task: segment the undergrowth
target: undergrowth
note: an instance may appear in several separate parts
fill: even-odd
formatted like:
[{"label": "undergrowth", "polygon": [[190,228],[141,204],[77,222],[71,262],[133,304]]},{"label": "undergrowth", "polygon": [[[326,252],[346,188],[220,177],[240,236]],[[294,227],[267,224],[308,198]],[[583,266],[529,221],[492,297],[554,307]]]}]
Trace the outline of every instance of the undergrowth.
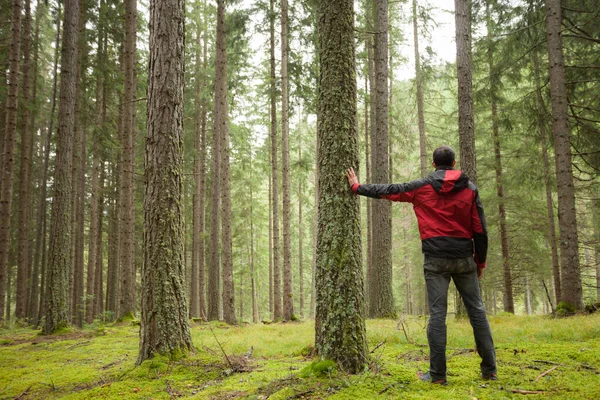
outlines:
[{"label": "undergrowth", "polygon": [[32,329],[0,329],[0,398],[41,399],[54,398],[77,399],[102,398],[161,399],[186,398],[209,399],[298,399],[302,398],[355,399],[399,398],[414,399],[506,399],[517,398],[600,399],[600,314],[559,318],[503,315],[490,318],[497,351],[499,380],[492,383],[479,379],[479,359],[474,348],[469,320],[448,320],[448,387],[442,387],[418,381],[415,372],[428,369],[428,351],[426,337],[426,318],[402,316],[400,320],[367,320],[367,332],[371,361],[360,374],[348,375],[328,361],[314,359],[314,326],[313,322],[229,326],[219,323],[191,323],[191,330],[196,352],[177,360],[158,356],[136,367],[139,327],[126,322],[68,330],[58,335],[42,336]]}]

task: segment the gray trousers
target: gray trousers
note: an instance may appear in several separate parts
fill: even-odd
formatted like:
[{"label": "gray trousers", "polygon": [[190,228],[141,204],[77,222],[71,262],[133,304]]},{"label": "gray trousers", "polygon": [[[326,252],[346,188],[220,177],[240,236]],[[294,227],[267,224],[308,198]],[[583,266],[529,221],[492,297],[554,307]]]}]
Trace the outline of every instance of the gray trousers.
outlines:
[{"label": "gray trousers", "polygon": [[477,276],[477,267],[472,257],[460,259],[435,258],[425,255],[424,270],[430,313],[430,317],[427,332],[430,351],[430,374],[433,381],[442,379],[446,379],[446,347],[447,337],[446,322],[448,298],[448,290],[450,279],[453,280],[462,298],[472,326],[477,350],[482,360],[480,365],[482,374],[486,376],[496,372],[496,356],[490,327],[480,294],[479,283]]}]

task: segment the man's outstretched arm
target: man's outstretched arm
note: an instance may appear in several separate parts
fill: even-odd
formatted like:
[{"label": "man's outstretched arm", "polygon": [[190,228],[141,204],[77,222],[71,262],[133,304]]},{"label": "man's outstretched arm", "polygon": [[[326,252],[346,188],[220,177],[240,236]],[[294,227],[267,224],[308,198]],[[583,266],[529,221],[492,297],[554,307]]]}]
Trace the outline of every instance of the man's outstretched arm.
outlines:
[{"label": "man's outstretched arm", "polygon": [[401,184],[360,184],[353,169],[354,168],[349,168],[346,173],[348,181],[352,191],[356,194],[377,199],[385,199],[393,201],[411,202],[413,197],[411,191],[423,186],[429,182],[423,179]]}]

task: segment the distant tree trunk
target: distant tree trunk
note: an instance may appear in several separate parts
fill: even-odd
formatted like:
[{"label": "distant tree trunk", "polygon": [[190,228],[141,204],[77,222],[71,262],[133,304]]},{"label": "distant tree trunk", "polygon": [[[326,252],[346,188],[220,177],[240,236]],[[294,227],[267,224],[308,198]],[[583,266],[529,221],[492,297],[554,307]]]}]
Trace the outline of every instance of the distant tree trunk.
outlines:
[{"label": "distant tree trunk", "polygon": [[28,291],[28,283],[30,279],[30,243],[29,220],[31,209],[31,174],[32,160],[30,156],[33,145],[33,135],[30,117],[32,113],[32,104],[35,99],[31,95],[32,84],[30,75],[31,63],[31,0],[25,0],[25,16],[23,26],[23,45],[22,88],[21,101],[23,111],[21,115],[21,138],[19,203],[18,226],[18,249],[16,291],[16,301],[15,318],[20,319],[26,318]]},{"label": "distant tree trunk", "polygon": [[428,158],[426,144],[425,121],[424,117],[423,80],[423,74],[421,69],[420,60],[418,26],[417,0],[413,0],[412,4],[413,20],[414,53],[415,55],[415,75],[417,98],[417,108],[419,137],[420,159],[421,178],[427,177],[429,167],[428,166]]},{"label": "distant tree trunk", "polygon": [[98,199],[100,195],[99,182],[102,165],[98,155],[98,151],[96,150],[93,158],[93,167],[91,187],[90,214],[89,244],[88,253],[88,259],[87,272],[85,321],[88,325],[93,321],[94,315],[94,305],[97,294],[95,291],[96,285],[94,281],[95,277],[97,241],[96,240],[98,230],[102,228],[98,225],[99,221],[98,214],[100,212],[98,208],[99,203]]},{"label": "distant tree trunk", "polygon": [[[221,170],[221,138],[224,109],[223,100],[223,94],[226,89],[226,77],[222,75],[226,70],[226,43],[224,33],[224,16],[217,14],[217,37],[215,61],[215,83],[214,106],[214,115],[213,120],[214,124],[212,154],[213,164],[212,190],[211,235],[211,248],[210,252],[211,256],[210,273],[208,289],[208,320],[218,320],[220,317],[221,304],[220,291],[220,251],[219,246],[220,228]],[[217,6],[221,7],[224,15],[224,6],[220,0]]]},{"label": "distant tree trunk", "polygon": [[273,317],[275,321],[283,318],[282,302],[281,295],[281,280],[279,236],[279,196],[277,142],[278,137],[277,133],[276,94],[275,55],[274,22],[275,18],[274,9],[274,0],[270,0],[270,54],[271,58],[270,63],[270,89],[271,105],[270,110],[271,114],[270,119],[271,158],[272,178],[273,242]]},{"label": "distant tree trunk", "polygon": [[[376,114],[377,106],[377,82],[374,56],[375,43],[373,35],[367,39],[368,74],[369,78],[369,90],[370,100],[369,104],[370,112],[369,116],[370,122],[370,128],[368,141],[371,145],[370,159],[367,163],[366,170],[366,178],[369,182],[373,182],[374,150],[374,145],[377,134]],[[375,281],[373,257],[373,219],[374,215],[373,200],[367,197],[367,226],[368,230],[367,235],[368,247],[366,275],[366,282],[367,280],[366,290],[368,302],[368,312],[370,316],[371,292],[372,288],[376,285]],[[374,31],[377,29],[374,22],[377,2],[367,3],[367,26],[370,31]]]},{"label": "distant tree trunk", "polygon": [[133,177],[135,165],[135,124],[136,112],[135,108],[136,82],[136,59],[137,0],[125,0],[125,28],[124,65],[123,130],[121,137],[121,172],[120,183],[121,187],[120,200],[120,267],[121,285],[119,311],[119,318],[130,318],[134,316],[136,307],[135,296],[136,281],[135,258],[134,213],[134,181]]},{"label": "distant tree trunk", "polygon": [[[372,74],[371,58],[372,52],[372,42],[369,35],[365,41],[366,50],[369,56],[367,60],[368,72],[365,76],[365,160],[365,166],[366,164],[365,177],[366,181],[371,181],[370,172],[370,132],[370,113],[371,109],[369,97],[366,96],[369,92],[369,81]],[[369,295],[368,291],[370,279],[371,253],[372,247],[371,221],[372,211],[372,199],[364,197],[367,206],[366,221],[367,235],[366,258],[366,269],[364,273],[366,277],[365,294],[365,298],[369,300]]]},{"label": "distant tree trunk", "polygon": [[103,161],[100,168],[100,174],[98,186],[96,210],[97,208],[97,228],[95,237],[90,236],[90,241],[95,247],[96,260],[95,270],[93,271],[94,277],[93,315],[96,317],[101,317],[104,312],[103,273],[103,227],[104,203],[105,195],[104,197],[105,168]]},{"label": "distant tree trunk", "polygon": [[17,126],[18,104],[21,30],[21,18],[22,0],[12,0],[11,35],[9,54],[9,65],[8,88],[6,105],[3,156],[1,169],[0,198],[0,324],[4,321],[5,302],[7,291],[8,260],[11,225],[11,217],[14,170],[14,149]]},{"label": "distant tree trunk", "polygon": [[47,270],[47,290],[45,294],[45,321],[43,329],[43,334],[49,334],[68,325],[69,317],[69,267],[71,260],[71,229],[70,216],[71,212],[72,158],[75,115],[75,94],[77,71],[77,57],[79,6],[79,0],[65,0],[64,25],[64,36],[61,53],[61,74],[59,108],[56,157],[54,176],[54,191],[52,205],[52,218],[50,232],[49,255]]},{"label": "distant tree trunk", "polygon": [[550,88],[553,120],[552,125],[554,140],[558,202],[558,210],[560,238],[562,277],[560,301],[570,303],[578,309],[583,309],[582,287],[578,248],[577,219],[575,205],[575,190],[572,171],[572,161],[568,120],[568,105],[566,89],[561,27],[562,17],[560,0],[546,0],[546,24],[549,65]]},{"label": "distant tree trunk", "polygon": [[292,289],[291,244],[291,235],[290,231],[291,217],[290,194],[290,176],[289,153],[289,111],[288,107],[289,99],[288,54],[288,9],[287,0],[281,0],[281,51],[282,59],[281,64],[282,86],[282,179],[283,203],[282,202],[283,235],[283,319],[288,321],[293,318],[294,308]]},{"label": "distant tree trunk", "polygon": [[457,55],[456,61],[458,81],[458,110],[460,161],[460,167],[474,184],[477,184],[475,139],[474,134],[474,118],[472,88],[471,22],[470,17],[470,0],[455,0],[455,23]]},{"label": "distant tree trunk", "polygon": [[594,229],[595,247],[594,251],[595,255],[595,261],[596,269],[595,267],[596,279],[596,288],[597,302],[600,302],[600,198],[597,197],[593,202],[593,211]]},{"label": "distant tree trunk", "polygon": [[200,223],[204,213],[202,208],[204,193],[201,183],[203,178],[201,172],[200,155],[203,150],[201,119],[202,110],[201,109],[201,69],[200,56],[201,42],[200,29],[198,29],[197,36],[197,42],[195,56],[195,95],[194,99],[195,115],[194,121],[195,135],[194,170],[195,193],[193,199],[193,227],[191,272],[190,287],[190,317],[201,317],[199,296],[200,288],[199,280],[200,270],[200,265],[204,259],[203,254],[200,253],[201,242],[203,242],[202,234],[203,228]]},{"label": "distant tree trunk", "polygon": [[268,187],[269,205],[269,312],[272,316],[274,306],[273,301],[273,237],[273,225],[272,221],[273,217],[272,206],[272,175],[270,172],[269,177]]},{"label": "distant tree trunk", "polygon": [[[35,247],[33,252],[34,256],[30,281],[30,286],[27,303],[27,317],[30,324],[37,325],[39,286],[39,256],[41,241],[41,237],[37,236],[42,224],[41,221],[36,231],[36,236]],[[33,93],[34,105],[37,105],[37,82],[39,59],[39,49],[40,45],[39,40],[40,20],[46,8],[41,2],[36,8],[36,21],[34,39],[35,48],[34,53],[34,72],[32,85],[33,87]],[[44,140],[44,129],[40,129],[40,135],[39,139],[40,155],[45,158],[45,148],[43,144]],[[31,113],[31,120],[30,125],[35,131],[36,127],[36,111]],[[40,181],[38,185],[40,192],[45,190],[45,181]],[[38,209],[44,207],[45,212],[45,199],[38,202]],[[30,211],[32,214],[31,219],[34,212]],[[32,150],[33,146],[30,149]]]},{"label": "distant tree trunk", "polygon": [[489,72],[489,83],[491,107],[492,131],[492,139],[494,147],[494,164],[496,179],[496,188],[498,204],[498,225],[501,241],[503,272],[504,283],[503,298],[504,311],[510,313],[514,313],[513,285],[511,273],[506,215],[503,181],[502,176],[502,163],[499,128],[498,113],[498,97],[497,93],[499,82],[498,72],[495,68],[494,59],[495,44],[492,35],[493,28],[492,23],[492,18],[489,3],[486,8],[488,51],[487,57]]},{"label": "distant tree trunk", "polygon": [[354,18],[353,2],[349,0],[333,0],[318,3],[318,23],[320,71],[320,81],[318,93],[319,191],[319,228],[317,250],[317,310],[315,326],[315,346],[320,358],[334,360],[342,370],[352,373],[361,371],[367,359],[367,347],[364,317],[364,302],[361,259],[359,199],[349,191],[344,172],[347,167],[358,167],[358,152],[356,122],[356,83],[355,79]]},{"label": "distant tree trunk", "polygon": [[119,196],[119,166],[113,164],[111,169],[112,185],[112,195],[110,208],[108,216],[109,220],[108,227],[108,257],[107,274],[106,297],[106,311],[112,312],[115,319],[118,314],[119,284],[119,253],[120,247],[119,235],[120,231],[119,226],[119,209],[120,205]]},{"label": "distant tree trunk", "polygon": [[[299,276],[299,314],[301,318],[304,314],[304,289],[303,266],[303,219],[302,210],[303,184],[302,179],[299,179],[298,188],[298,254]],[[302,159],[302,144],[300,140],[300,133],[299,135],[298,158],[300,163]]]},{"label": "distant tree trunk", "polygon": [[87,68],[87,61],[86,14],[86,5],[84,0],[80,0],[79,19],[79,33],[77,59],[76,110],[73,144],[72,179],[72,212],[71,216],[72,232],[70,284],[71,296],[70,315],[74,320],[74,324],[79,327],[83,325],[84,311],[83,297],[84,293],[84,227],[85,179],[87,112],[87,105],[85,93],[85,79]]},{"label": "distant tree trunk", "polygon": [[147,123],[144,211],[144,260],[142,272],[141,320],[138,365],[155,354],[175,355],[181,352],[186,353],[193,350],[188,323],[188,313],[184,285],[182,190],[183,146],[184,33],[184,0],[154,0],[150,2],[149,39],[150,58],[148,76]]},{"label": "distant tree trunk", "polygon": [[[207,307],[206,294],[206,241],[205,202],[206,180],[207,126],[207,103],[204,94],[201,100],[201,140],[200,163],[200,182],[199,188],[202,194],[199,198],[199,207],[200,211],[199,218],[199,225],[201,229],[201,237],[199,241],[198,253],[199,261],[199,300],[200,316],[206,320],[206,311]],[[203,43],[203,70],[206,75],[207,69],[207,47],[208,39],[204,34]]]},{"label": "distant tree trunk", "polygon": [[[252,313],[253,323],[256,324],[259,322],[259,315],[257,298],[256,287],[256,280],[254,250],[254,231],[253,208],[253,195],[252,186],[249,187],[250,193],[250,256],[251,278],[252,304]],[[252,166],[251,169],[252,172]]]},{"label": "distant tree trunk", "polygon": [[525,306],[527,315],[531,315],[533,313],[531,297],[531,289],[528,274],[526,274],[525,277],[526,290],[525,293]]},{"label": "distant tree trunk", "polygon": [[217,50],[224,69],[219,73],[221,81],[216,80],[222,87],[219,91],[215,91],[215,103],[219,103],[221,109],[220,118],[217,122],[221,141],[220,149],[221,153],[221,169],[220,173],[221,183],[221,199],[222,215],[221,219],[222,229],[221,249],[222,257],[222,287],[223,319],[229,324],[236,324],[235,303],[235,296],[233,271],[232,227],[230,183],[228,110],[227,95],[227,68],[225,10],[225,0],[218,0],[217,33]]},{"label": "distant tree trunk", "polygon": [[318,185],[320,173],[319,162],[320,146],[319,142],[318,123],[317,125],[315,167],[314,179],[315,185],[315,192],[312,230],[313,237],[312,242],[313,246],[312,259],[311,284],[311,301],[309,314],[311,318],[314,318],[316,314],[316,279],[317,257],[317,241],[319,226],[319,185]]},{"label": "distant tree trunk", "polygon": [[[374,57],[376,78],[376,112],[375,127],[376,135],[372,141],[372,183],[389,183],[389,166],[388,151],[389,147],[388,124],[388,0],[377,0],[376,16],[375,53]],[[392,288],[391,225],[391,203],[386,201],[373,202],[372,235],[373,239],[372,256],[372,278],[369,287],[369,314],[371,318],[391,317],[395,316]]]},{"label": "distant tree trunk", "polygon": [[532,51],[533,70],[535,78],[537,111],[540,142],[542,154],[546,199],[546,205],[548,220],[548,226],[547,237],[551,250],[555,297],[558,301],[561,297],[561,287],[560,268],[557,244],[556,233],[555,219],[553,201],[553,186],[551,178],[550,162],[547,148],[548,148],[546,127],[548,116],[544,102],[541,87],[541,81],[539,71],[539,61],[537,51]]}]

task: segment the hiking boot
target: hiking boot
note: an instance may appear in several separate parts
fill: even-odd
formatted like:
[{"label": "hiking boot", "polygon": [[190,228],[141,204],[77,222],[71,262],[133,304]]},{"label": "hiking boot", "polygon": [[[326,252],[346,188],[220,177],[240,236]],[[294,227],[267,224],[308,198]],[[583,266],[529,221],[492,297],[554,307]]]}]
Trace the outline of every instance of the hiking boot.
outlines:
[{"label": "hiking boot", "polygon": [[490,374],[482,374],[481,377],[482,379],[487,380],[496,381],[498,380],[497,375],[496,373],[492,373]]},{"label": "hiking boot", "polygon": [[433,384],[437,384],[443,386],[447,386],[447,382],[446,379],[432,380],[432,378],[429,372],[423,373],[419,371],[418,370],[417,375],[421,381],[425,382],[429,382]]}]

